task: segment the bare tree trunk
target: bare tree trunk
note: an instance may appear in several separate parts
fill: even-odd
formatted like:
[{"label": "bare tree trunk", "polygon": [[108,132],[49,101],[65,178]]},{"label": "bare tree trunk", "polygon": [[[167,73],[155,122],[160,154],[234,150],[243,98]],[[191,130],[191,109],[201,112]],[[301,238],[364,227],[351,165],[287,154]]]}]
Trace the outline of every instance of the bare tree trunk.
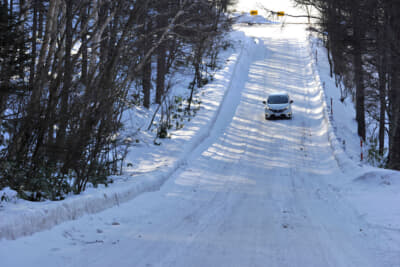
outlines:
[{"label": "bare tree trunk", "polygon": [[356,90],[356,120],[358,124],[358,134],[364,141],[366,138],[365,113],[365,97],[363,77],[362,54],[362,33],[361,26],[359,22],[360,18],[360,14],[359,10],[360,6],[359,0],[354,0],[352,6],[353,29],[354,33],[353,48],[353,58],[355,80]]},{"label": "bare tree trunk", "polygon": [[[38,61],[38,70],[37,68],[38,75],[35,81],[34,88],[33,86],[32,100],[33,106],[38,105],[39,101],[43,88],[43,86],[47,79],[46,78],[48,71],[45,64],[46,62],[46,54],[50,54],[49,43],[55,41],[51,39],[55,34],[56,29],[55,25],[57,20],[56,11],[59,7],[59,0],[50,1],[50,3],[47,18],[44,39],[42,44]],[[48,63],[47,66],[48,68]]]},{"label": "bare tree trunk", "polygon": [[390,52],[391,57],[389,66],[391,70],[390,75],[390,88],[388,97],[389,101],[389,116],[390,120],[389,127],[389,144],[388,167],[393,169],[400,170],[400,64],[400,47],[398,43],[400,36],[400,3],[397,1],[391,1],[388,5],[388,12],[390,16],[388,23],[388,29]]},{"label": "bare tree trunk", "polygon": [[56,146],[59,147],[63,147],[65,139],[66,131],[68,120],[68,109],[69,103],[68,103],[70,88],[71,90],[72,80],[73,68],[71,60],[72,40],[73,36],[72,30],[73,12],[73,1],[66,0],[65,4],[66,14],[65,41],[64,64],[63,87],[61,91],[61,98],[59,118],[59,127],[57,135]]},{"label": "bare tree trunk", "polygon": [[87,86],[88,68],[88,54],[87,33],[86,26],[87,22],[87,18],[89,15],[89,6],[84,6],[82,12],[81,32],[82,53],[82,59],[81,68],[82,72],[81,76],[81,80],[84,85]]},{"label": "bare tree trunk", "polygon": [[191,90],[190,96],[188,100],[188,103],[187,110],[190,110],[192,101],[193,101],[193,96],[195,85],[197,84],[198,88],[202,86],[202,76],[201,69],[200,69],[203,56],[204,48],[204,44],[206,40],[206,36],[198,40],[198,44],[195,45],[195,48],[193,66],[195,70],[195,74],[190,88]]},{"label": "bare tree trunk", "polygon": [[38,38],[42,39],[43,37],[43,29],[44,13],[44,7],[42,1],[38,0],[37,4],[38,6],[37,5],[39,15],[38,20],[38,35],[37,33]]},{"label": "bare tree trunk", "polygon": [[164,94],[165,85],[166,67],[166,48],[164,43],[162,44],[161,44],[158,50],[157,57],[157,74],[156,95],[156,103],[160,105],[162,97]]},{"label": "bare tree trunk", "polygon": [[379,75],[379,95],[380,103],[379,124],[379,155],[383,155],[384,153],[385,137],[385,131],[386,123],[385,125],[386,117],[386,73],[382,71]]},{"label": "bare tree trunk", "polygon": [[[162,96],[163,98],[165,88],[166,64],[166,42],[162,41],[159,46],[157,52],[157,70],[156,91],[156,97],[155,101],[157,104],[161,104]],[[157,21],[157,27],[160,28],[167,26],[167,23],[166,18],[164,14],[159,14]]]},{"label": "bare tree trunk", "polygon": [[386,45],[387,40],[386,31],[387,16],[385,13],[384,16],[383,28],[378,33],[379,38],[378,43],[378,54],[377,56],[379,60],[377,64],[378,64],[379,86],[379,100],[380,104],[379,121],[379,134],[378,138],[379,142],[379,155],[383,157],[385,145],[386,115],[386,103],[387,71],[387,63],[388,65],[387,57],[387,43]]},{"label": "bare tree trunk", "polygon": [[149,61],[143,65],[142,76],[142,87],[144,96],[143,103],[144,107],[146,108],[150,108],[150,104],[151,82],[151,62]]},{"label": "bare tree trunk", "polygon": [[[19,57],[21,61],[25,56],[25,47],[24,49],[25,43],[25,34],[22,34],[18,36],[18,45]],[[19,21],[21,21],[22,22],[26,20],[28,7],[27,6],[25,0],[20,0]],[[19,68],[19,73],[18,73],[21,80],[24,80],[26,74],[24,68]],[[25,31],[25,27],[24,23],[21,23],[18,27],[20,28],[19,32],[24,33]]]},{"label": "bare tree trunk", "polygon": [[389,146],[388,167],[393,169],[400,170],[400,78],[399,80],[400,73],[400,69],[397,64],[393,64],[392,68],[393,68],[392,76],[391,89],[389,95],[391,103],[390,105],[391,109],[391,115],[389,127]]},{"label": "bare tree trunk", "polygon": [[12,17],[13,17],[14,13],[13,15],[14,5],[14,1],[12,0],[8,1],[3,1],[5,2],[5,5],[7,5],[7,2],[9,2],[9,16]]},{"label": "bare tree trunk", "polygon": [[150,104],[151,84],[151,76],[152,72],[151,65],[151,56],[147,61],[145,56],[147,50],[151,45],[151,36],[150,38],[149,34],[151,31],[151,24],[153,23],[146,18],[145,26],[144,33],[144,45],[143,49],[144,59],[142,60],[146,60],[146,62],[144,62],[142,73],[142,86],[144,97],[143,103],[144,107],[149,108],[150,108]]},{"label": "bare tree trunk", "polygon": [[39,0],[33,0],[33,16],[32,35],[32,48],[31,59],[30,68],[29,87],[33,89],[33,85],[35,77],[36,52],[37,48],[36,49],[37,43],[37,32],[38,26],[37,28],[38,21],[37,16],[38,18],[38,4]]}]

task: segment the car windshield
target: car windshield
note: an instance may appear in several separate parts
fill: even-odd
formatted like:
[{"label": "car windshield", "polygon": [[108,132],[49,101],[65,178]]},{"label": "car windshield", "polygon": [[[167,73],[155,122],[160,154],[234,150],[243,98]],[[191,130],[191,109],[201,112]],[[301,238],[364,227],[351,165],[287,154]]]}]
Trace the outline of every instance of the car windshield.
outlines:
[{"label": "car windshield", "polygon": [[285,104],[289,102],[288,96],[286,95],[273,95],[269,96],[268,100],[268,104]]}]

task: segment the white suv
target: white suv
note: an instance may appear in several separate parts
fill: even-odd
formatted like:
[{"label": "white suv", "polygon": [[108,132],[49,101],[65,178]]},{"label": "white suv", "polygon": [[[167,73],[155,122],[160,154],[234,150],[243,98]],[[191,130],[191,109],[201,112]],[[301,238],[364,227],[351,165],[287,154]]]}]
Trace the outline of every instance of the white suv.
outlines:
[{"label": "white suv", "polygon": [[281,92],[279,93],[274,93],[269,95],[267,101],[263,101],[263,102],[266,106],[265,107],[265,119],[278,118],[284,118],[291,119],[292,117],[292,111],[291,104],[294,102],[290,98],[287,92]]}]

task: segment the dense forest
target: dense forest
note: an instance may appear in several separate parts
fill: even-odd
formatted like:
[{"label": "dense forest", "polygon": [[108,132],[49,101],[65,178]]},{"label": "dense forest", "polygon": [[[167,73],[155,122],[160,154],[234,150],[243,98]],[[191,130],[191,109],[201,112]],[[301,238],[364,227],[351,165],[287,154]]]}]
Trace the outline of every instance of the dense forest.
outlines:
[{"label": "dense forest", "polygon": [[[186,64],[193,74],[192,91],[195,86],[201,87],[205,68],[213,67],[219,50],[221,36],[231,25],[225,13],[229,0],[71,0],[0,0],[0,189],[8,186],[19,193],[20,197],[30,200],[61,199],[70,192],[79,193],[89,184],[107,183],[107,175],[119,173],[127,144],[117,136],[122,126],[121,115],[132,103],[147,108],[154,103],[161,104],[168,88],[166,78],[177,64]],[[131,94],[131,87],[140,88],[139,93]]]},{"label": "dense forest", "polygon": [[369,154],[382,159],[383,166],[394,169],[400,170],[400,36],[400,1],[396,0],[294,0],[297,4],[310,8],[315,8],[319,14],[319,27],[313,28],[322,36],[329,55],[329,60],[331,67],[331,76],[335,77],[344,99],[347,95],[352,97],[355,103],[359,136],[371,146]]}]

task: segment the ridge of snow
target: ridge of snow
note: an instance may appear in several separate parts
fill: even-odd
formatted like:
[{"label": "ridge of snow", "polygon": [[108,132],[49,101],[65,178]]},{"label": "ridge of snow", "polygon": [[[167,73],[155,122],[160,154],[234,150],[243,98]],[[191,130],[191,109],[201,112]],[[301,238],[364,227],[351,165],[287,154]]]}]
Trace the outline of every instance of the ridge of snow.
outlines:
[{"label": "ridge of snow", "polygon": [[328,99],[325,94],[324,87],[321,80],[320,70],[316,64],[316,62],[313,57],[313,52],[312,45],[311,41],[308,41],[308,47],[311,60],[311,66],[320,95],[321,102],[323,106],[324,126],[327,130],[328,139],[334,156],[337,163],[340,168],[344,173],[355,172],[359,175],[363,172],[365,172],[362,165],[358,164],[347,155],[339,141],[333,126],[334,120],[329,114],[330,113],[328,103]]}]

